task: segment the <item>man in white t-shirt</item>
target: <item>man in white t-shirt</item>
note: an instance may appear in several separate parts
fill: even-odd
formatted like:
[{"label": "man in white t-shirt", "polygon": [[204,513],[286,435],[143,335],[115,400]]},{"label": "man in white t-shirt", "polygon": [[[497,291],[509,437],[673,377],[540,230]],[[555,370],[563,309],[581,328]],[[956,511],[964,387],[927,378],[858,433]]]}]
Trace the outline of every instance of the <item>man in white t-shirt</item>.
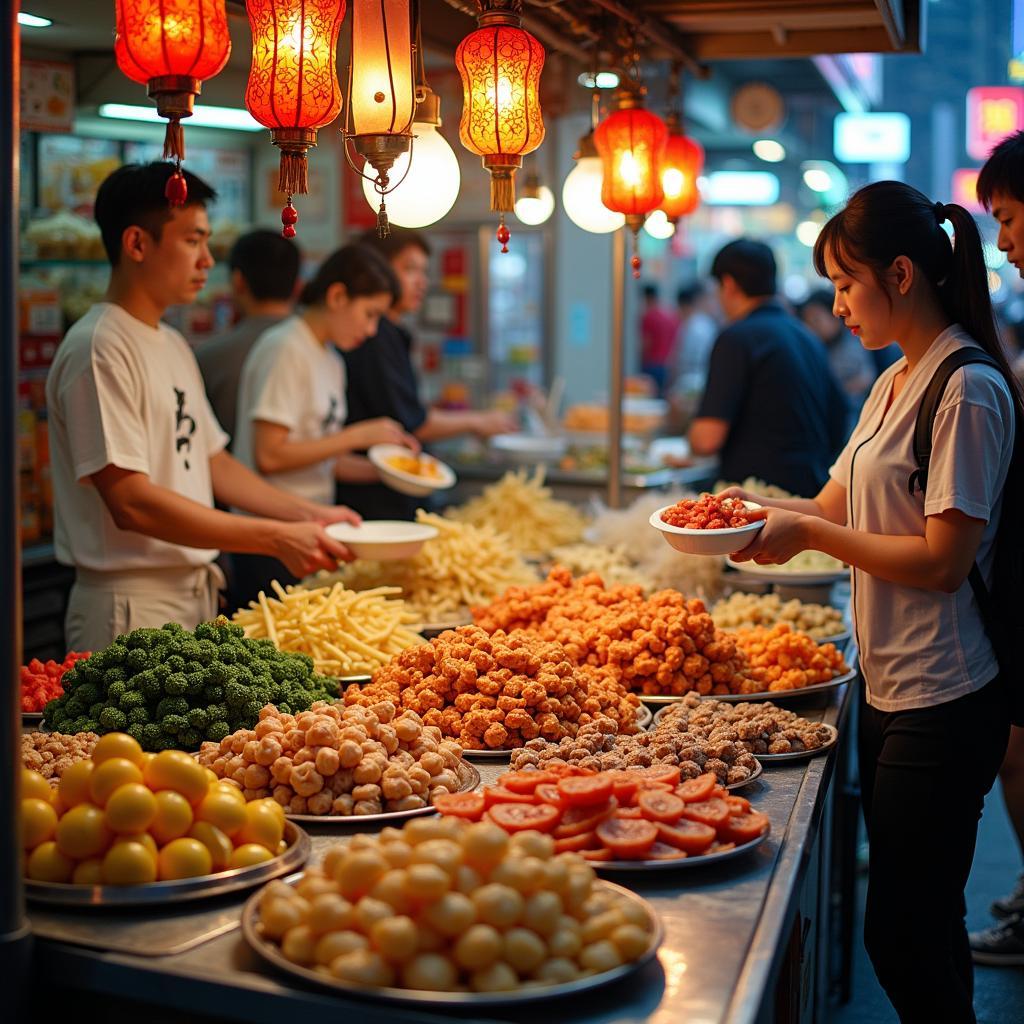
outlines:
[{"label": "man in white t-shirt", "polygon": [[[210,229],[205,204],[215,198],[214,190],[187,171],[188,203],[171,208],[163,194],[172,164],[122,166],[103,182],[96,198],[95,215],[112,268],[107,295],[70,329],[58,349],[47,383],[57,559],[77,569],[66,621],[67,648],[92,651],[108,644],[119,632],[176,621],[189,628],[215,615],[221,576],[213,561],[219,550],[274,555],[299,577],[351,557],[349,550],[326,535],[324,523],[360,520],[349,509],[319,504],[274,488],[226,452],[227,438],[210,408],[196,361],[183,337],[160,320],[168,307],[195,301],[214,262],[208,248]],[[214,509],[214,499],[251,514],[242,517]]]}]

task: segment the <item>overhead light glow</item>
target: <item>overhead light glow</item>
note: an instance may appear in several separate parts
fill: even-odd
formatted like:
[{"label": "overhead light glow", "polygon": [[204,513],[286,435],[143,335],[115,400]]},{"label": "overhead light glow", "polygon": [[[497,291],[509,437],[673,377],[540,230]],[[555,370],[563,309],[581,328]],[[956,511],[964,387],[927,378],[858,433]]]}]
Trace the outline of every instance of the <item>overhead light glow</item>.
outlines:
[{"label": "overhead light glow", "polygon": [[515,215],[522,223],[533,226],[539,225],[547,221],[553,212],[555,203],[553,194],[547,186],[540,185],[535,195],[524,194],[517,198],[514,209]]},{"label": "overhead light glow", "polygon": [[[257,132],[265,128],[244,109],[202,105],[197,104],[188,122],[191,126]],[[101,117],[150,123],[165,123],[155,108],[137,105],[116,103],[107,103],[99,105],[98,112]]]},{"label": "overhead light glow", "polygon": [[23,12],[18,12],[17,18],[18,24],[27,27],[39,28],[50,27],[54,23],[50,19]]},{"label": "overhead light glow", "polygon": [[813,247],[821,230],[821,225],[811,220],[806,220],[799,223],[796,228],[796,237],[802,244],[808,247]]},{"label": "overhead light glow", "polygon": [[652,237],[656,239],[663,240],[670,238],[674,235],[676,229],[674,224],[670,222],[666,214],[663,210],[656,210],[648,216],[644,224],[644,230]]},{"label": "overhead light glow", "polygon": [[596,73],[590,72],[584,72],[578,76],[578,83],[586,88],[607,90],[617,88],[620,83],[620,77],[617,72],[605,70]]},{"label": "overhead light glow", "polygon": [[773,163],[783,161],[786,157],[786,151],[783,145],[776,141],[771,139],[759,139],[752,144],[752,148],[755,155],[760,159],[764,161]]},{"label": "overhead light glow", "polygon": [[774,204],[779,198],[780,186],[779,179],[774,173],[766,171],[716,171],[709,174],[703,182],[697,182],[701,185],[703,201],[710,205],[767,206]]},{"label": "overhead light glow", "polygon": [[582,230],[597,234],[605,234],[622,227],[625,221],[624,215],[610,210],[601,201],[603,171],[600,159],[596,155],[579,158],[575,168],[566,176],[562,192],[563,207],[568,217]]},{"label": "overhead light glow", "polygon": [[804,183],[813,191],[819,193],[824,193],[829,191],[833,186],[832,178],[828,171],[822,168],[811,167],[805,170],[803,174]]}]

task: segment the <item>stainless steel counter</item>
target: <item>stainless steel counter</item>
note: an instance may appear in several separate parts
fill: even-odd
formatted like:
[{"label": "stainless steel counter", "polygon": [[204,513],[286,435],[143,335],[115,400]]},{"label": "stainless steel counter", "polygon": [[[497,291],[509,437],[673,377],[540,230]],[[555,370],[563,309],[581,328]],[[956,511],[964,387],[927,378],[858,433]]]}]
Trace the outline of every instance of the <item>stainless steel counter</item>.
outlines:
[{"label": "stainless steel counter", "polygon": [[[745,793],[772,821],[771,839],[749,855],[714,868],[696,868],[645,876],[615,876],[615,881],[629,886],[652,902],[664,921],[666,937],[657,962],[623,982],[589,995],[506,1013],[470,1014],[473,1019],[581,1024],[645,1021],[655,1024],[745,1024],[757,1021],[764,1003],[771,1003],[805,874],[822,821],[837,762],[845,747],[842,743],[827,755],[804,762],[771,766]],[[229,898],[190,914],[179,909],[166,923],[168,947],[199,942],[182,951],[162,956],[143,955],[144,943],[160,930],[150,915],[109,920],[94,913],[71,916],[28,908],[37,934],[36,955],[45,975],[71,988],[157,1003],[168,1009],[216,1015],[226,1020],[278,1023],[303,1012],[353,1013],[368,1024],[414,1021],[437,1023],[461,1014],[412,1013],[380,1003],[337,997],[297,985],[265,968],[245,944],[239,930],[221,931],[244,900]],[[853,684],[790,705],[802,714],[845,727]],[[136,949],[139,953],[101,951],[58,940],[57,936]],[[314,860],[340,833],[314,827]],[[503,765],[482,764],[484,783],[505,769]]]}]

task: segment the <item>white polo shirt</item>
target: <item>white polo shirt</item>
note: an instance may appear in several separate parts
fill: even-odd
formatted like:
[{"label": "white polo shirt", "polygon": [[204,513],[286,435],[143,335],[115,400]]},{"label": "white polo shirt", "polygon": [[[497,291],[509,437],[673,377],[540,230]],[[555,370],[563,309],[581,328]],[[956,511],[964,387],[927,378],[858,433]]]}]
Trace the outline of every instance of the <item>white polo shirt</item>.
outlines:
[{"label": "white polo shirt", "polygon": [[[301,315],[288,318],[263,333],[251,350],[244,363],[240,379],[234,453],[243,463],[258,472],[253,448],[254,440],[253,421],[261,420],[287,427],[290,441],[316,440],[341,430],[347,417],[344,362],[334,345],[320,343]],[[264,475],[270,482],[288,492],[318,503],[334,505],[334,459],[328,459],[316,464],[285,472]]]},{"label": "white polo shirt", "polygon": [[55,512],[55,543],[58,562],[88,569],[110,571],[206,565],[216,557],[217,551],[180,546],[119,528],[88,477],[109,465],[146,474],[151,481],[207,507],[214,506],[209,459],[225,447],[228,440],[210,408],[195,357],[180,333],[162,323],[154,328],[140,321],[116,304],[97,303],[72,326],[58,348],[46,385]]},{"label": "white polo shirt", "polygon": [[[1009,387],[997,369],[977,364],[958,369],[950,379],[935,418],[926,498],[908,492],[908,480],[915,468],[913,437],[917,413],[925,391],[940,363],[956,349],[978,344],[957,324],[938,335],[886,413],[894,377],[907,365],[903,358],[884,372],[873,387],[850,440],[830,472],[831,478],[847,490],[848,526],[873,534],[924,536],[926,516],[954,509],[987,523],[976,559],[986,582],[991,583],[1002,493],[1014,444],[1014,407]],[[998,665],[968,581],[952,594],[897,585],[855,569],[852,574],[852,608],[869,705],[888,712],[938,705],[980,689],[998,674]]]}]

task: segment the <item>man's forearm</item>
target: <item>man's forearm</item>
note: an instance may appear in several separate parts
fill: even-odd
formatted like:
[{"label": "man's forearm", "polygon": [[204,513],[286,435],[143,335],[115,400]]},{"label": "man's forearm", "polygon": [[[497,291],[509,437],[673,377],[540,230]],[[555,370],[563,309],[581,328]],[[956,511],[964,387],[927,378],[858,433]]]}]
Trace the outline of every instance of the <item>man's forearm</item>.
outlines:
[{"label": "man's forearm", "polygon": [[478,414],[472,410],[458,411],[431,409],[428,414],[427,418],[421,426],[412,433],[422,442],[429,442],[442,440],[465,433],[472,433],[476,431],[478,419]]},{"label": "man's forearm", "polygon": [[289,521],[301,521],[309,518],[305,502],[271,484],[226,452],[220,452],[209,461],[215,498],[222,504],[244,510],[254,515]]}]

